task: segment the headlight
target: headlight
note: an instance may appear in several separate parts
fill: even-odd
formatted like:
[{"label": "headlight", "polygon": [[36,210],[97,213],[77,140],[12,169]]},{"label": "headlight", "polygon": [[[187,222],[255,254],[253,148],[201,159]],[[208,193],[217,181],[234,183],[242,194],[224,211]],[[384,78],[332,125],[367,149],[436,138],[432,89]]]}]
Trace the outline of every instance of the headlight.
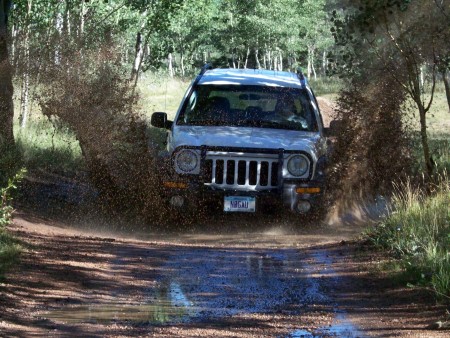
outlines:
[{"label": "headlight", "polygon": [[298,176],[303,176],[307,171],[309,167],[309,162],[305,156],[301,155],[295,155],[290,157],[287,163],[287,168],[289,173],[293,176],[300,177]]},{"label": "headlight", "polygon": [[191,174],[200,172],[199,171],[199,157],[197,153],[195,151],[187,149],[185,149],[178,152],[175,157],[175,163],[177,171],[177,172],[182,173],[187,173]]}]

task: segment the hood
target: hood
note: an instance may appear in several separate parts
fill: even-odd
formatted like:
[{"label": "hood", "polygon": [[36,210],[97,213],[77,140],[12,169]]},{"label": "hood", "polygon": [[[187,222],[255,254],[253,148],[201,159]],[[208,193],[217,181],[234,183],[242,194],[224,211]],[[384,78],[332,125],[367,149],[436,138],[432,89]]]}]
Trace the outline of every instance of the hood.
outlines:
[{"label": "hood", "polygon": [[291,150],[296,151],[304,151],[313,154],[317,154],[321,138],[319,134],[320,133],[277,129],[259,128],[216,126],[174,126],[173,132],[174,148],[181,146],[190,146],[199,147],[203,145],[211,147],[226,147],[249,148],[278,149],[282,148],[287,151]]}]

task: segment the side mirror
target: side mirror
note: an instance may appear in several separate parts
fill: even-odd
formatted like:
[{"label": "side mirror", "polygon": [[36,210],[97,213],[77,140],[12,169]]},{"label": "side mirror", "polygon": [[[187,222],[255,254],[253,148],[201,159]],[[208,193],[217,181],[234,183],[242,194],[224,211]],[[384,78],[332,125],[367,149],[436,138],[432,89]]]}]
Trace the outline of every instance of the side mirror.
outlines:
[{"label": "side mirror", "polygon": [[160,128],[170,129],[172,126],[173,122],[168,120],[167,118],[167,114],[163,112],[156,112],[152,114],[151,119],[151,125],[155,127]]},{"label": "side mirror", "polygon": [[329,137],[334,137],[338,136],[343,127],[343,121],[341,120],[333,120],[330,122],[330,126],[328,128],[324,128],[324,136]]}]

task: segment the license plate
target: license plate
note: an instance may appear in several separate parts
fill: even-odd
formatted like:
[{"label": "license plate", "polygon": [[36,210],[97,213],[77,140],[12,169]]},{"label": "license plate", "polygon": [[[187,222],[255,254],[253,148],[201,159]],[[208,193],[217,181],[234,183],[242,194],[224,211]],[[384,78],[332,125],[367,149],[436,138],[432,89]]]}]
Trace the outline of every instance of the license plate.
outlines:
[{"label": "license plate", "polygon": [[224,211],[227,212],[255,212],[256,208],[256,198],[254,197],[240,196],[225,196],[224,201]]}]

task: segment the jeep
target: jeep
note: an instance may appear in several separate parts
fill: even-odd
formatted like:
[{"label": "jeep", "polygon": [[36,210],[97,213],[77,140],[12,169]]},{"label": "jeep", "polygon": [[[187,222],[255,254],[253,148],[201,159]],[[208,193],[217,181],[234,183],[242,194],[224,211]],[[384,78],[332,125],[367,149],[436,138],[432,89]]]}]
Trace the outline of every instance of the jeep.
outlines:
[{"label": "jeep", "polygon": [[255,212],[275,207],[284,208],[297,213],[307,213],[320,208],[325,186],[325,168],[327,160],[327,145],[326,132],[316,98],[303,73],[255,69],[231,69],[215,68],[205,65],[188,89],[172,122],[164,112],[155,112],[151,118],[151,126],[167,129],[167,145],[161,160],[167,164],[161,183],[167,200],[174,208],[195,207],[203,200],[216,201],[224,212]]}]

